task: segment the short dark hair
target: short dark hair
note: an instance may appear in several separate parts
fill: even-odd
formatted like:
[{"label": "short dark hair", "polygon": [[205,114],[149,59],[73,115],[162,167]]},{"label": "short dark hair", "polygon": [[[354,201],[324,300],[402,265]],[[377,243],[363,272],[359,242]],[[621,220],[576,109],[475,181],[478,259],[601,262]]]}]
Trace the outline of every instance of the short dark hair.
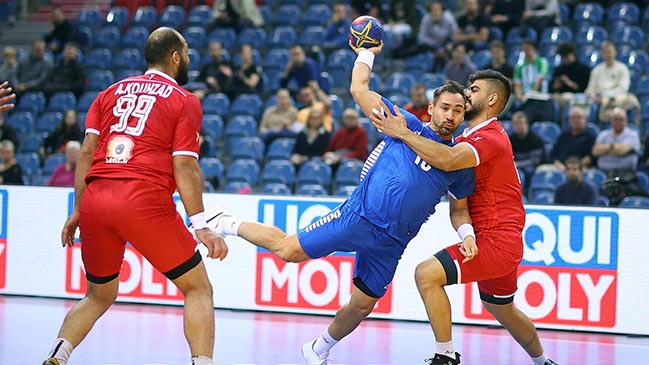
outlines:
[{"label": "short dark hair", "polygon": [[565,159],[565,165],[571,164],[578,165],[581,171],[582,168],[581,161],[579,157],[575,156],[571,156]]},{"label": "short dark hair", "polygon": [[528,38],[527,38],[523,40],[522,45],[527,45],[531,46],[535,49],[537,49],[536,43],[532,40]]},{"label": "short dark hair", "polygon": [[178,32],[171,28],[163,27],[155,30],[149,35],[144,48],[144,54],[146,62],[149,66],[166,64],[169,57],[175,52],[183,53],[184,43]]},{"label": "short dark hair", "polygon": [[562,57],[564,57],[570,54],[575,54],[576,50],[574,45],[572,43],[568,42],[564,42],[564,43],[559,44],[556,50],[556,53],[560,55]]},{"label": "short dark hair", "polygon": [[469,84],[473,83],[477,80],[485,80],[493,86],[495,87],[497,92],[502,100],[502,107],[504,108],[511,94],[512,87],[510,81],[503,74],[498,71],[491,69],[487,69],[483,70],[480,70],[470,75],[469,80]]},{"label": "short dark hair", "polygon": [[433,105],[435,105],[440,96],[445,92],[453,94],[460,94],[466,103],[466,99],[465,88],[461,84],[453,80],[449,80],[443,85],[434,90],[433,97]]}]

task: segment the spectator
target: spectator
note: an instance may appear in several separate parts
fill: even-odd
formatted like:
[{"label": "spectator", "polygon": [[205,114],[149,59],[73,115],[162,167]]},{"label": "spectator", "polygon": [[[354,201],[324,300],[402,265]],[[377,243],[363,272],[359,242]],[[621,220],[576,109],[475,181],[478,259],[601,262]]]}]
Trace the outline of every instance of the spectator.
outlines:
[{"label": "spectator", "polygon": [[597,164],[598,168],[608,173],[609,177],[620,176],[627,174],[633,174],[635,177],[635,171],[641,151],[640,137],[637,131],[627,127],[627,113],[621,108],[615,108],[612,113],[610,129],[603,130],[598,134],[594,145],[592,151],[593,156],[597,157]]},{"label": "spectator", "polygon": [[505,50],[505,46],[503,42],[499,40],[495,40],[490,43],[491,64],[487,65],[482,69],[493,69],[501,73],[509,79],[512,80],[514,72],[513,66],[507,62]]},{"label": "spectator", "polygon": [[560,115],[563,115],[563,110],[576,93],[584,93],[588,84],[590,76],[590,68],[576,58],[575,47],[572,43],[567,42],[559,45],[556,52],[561,58],[561,63],[554,71],[552,76],[551,89],[554,98],[558,103],[560,107]]},{"label": "spectator", "polygon": [[363,15],[367,15],[372,16],[380,20],[382,19],[382,15],[381,11],[382,7],[382,0],[351,0],[350,6],[350,10],[351,18],[354,19],[359,16]]},{"label": "spectator", "polygon": [[27,57],[25,57],[18,63],[17,82],[16,92],[20,94],[25,92],[39,89],[46,80],[52,68],[52,63],[45,55],[46,48],[45,41],[40,39],[33,40],[33,42],[31,54]]},{"label": "spectator", "polygon": [[55,54],[60,53],[63,49],[64,45],[69,42],[73,42],[77,40],[77,31],[74,25],[68,20],[63,12],[62,8],[57,6],[52,9],[52,19],[49,28],[49,32],[45,35],[44,40],[47,44],[47,48],[51,50]]},{"label": "spectator", "polygon": [[325,153],[330,141],[331,135],[323,126],[324,112],[319,108],[312,108],[309,113],[307,125],[305,129],[298,134],[296,139],[296,143],[294,147],[293,153],[290,157],[290,161],[296,165],[300,165],[311,158],[316,157],[320,157]]},{"label": "spectator", "polygon": [[417,33],[418,25],[418,20],[416,11],[415,0],[391,0],[389,10],[387,21],[383,25],[385,31],[390,33],[390,37],[391,47],[397,48],[401,47],[403,40],[411,37],[412,35]]},{"label": "spectator", "polygon": [[572,156],[566,159],[565,168],[566,182],[558,186],[555,191],[554,204],[575,205],[597,205],[598,201],[598,194],[595,187],[583,180],[582,176],[583,172],[579,157]]},{"label": "spectator", "polygon": [[545,144],[541,137],[532,131],[530,131],[529,125],[526,114],[521,111],[517,111],[512,116],[512,125],[513,131],[509,137],[514,155],[514,160],[516,167],[522,170],[525,174],[525,181],[529,182],[536,168],[541,164],[546,162],[546,157]]},{"label": "spectator", "polygon": [[19,147],[19,141],[17,133],[15,129],[11,126],[5,123],[4,124],[3,113],[0,113],[0,141],[4,141],[7,140],[12,142],[14,147],[17,148]]},{"label": "spectator", "polygon": [[298,109],[294,106],[289,93],[287,89],[281,88],[276,91],[277,104],[266,109],[263,114],[260,122],[259,135],[267,147],[275,139],[285,137],[293,138],[297,135],[291,129],[297,118]]},{"label": "spectator", "polygon": [[630,86],[630,73],[628,67],[623,63],[616,60],[617,51],[614,44],[608,41],[603,41],[601,47],[602,56],[604,61],[593,68],[591,73],[586,92],[590,99],[599,105],[599,118],[600,122],[610,122],[612,110],[617,107],[621,107],[626,111],[633,109],[636,111],[636,124],[639,124],[640,116],[640,104],[636,96],[629,92]]},{"label": "spectator", "polygon": [[522,16],[521,31],[524,35],[528,26],[534,29],[538,35],[541,35],[543,30],[561,23],[560,14],[559,0],[525,0],[525,9]]},{"label": "spectator", "polygon": [[234,69],[231,85],[227,93],[231,100],[242,94],[255,94],[261,92],[262,87],[261,70],[261,66],[254,63],[253,56],[253,51],[250,45],[245,44],[241,46],[240,54],[241,64]]},{"label": "spectator", "polygon": [[570,129],[562,132],[557,139],[550,156],[554,168],[565,173],[565,162],[568,157],[575,156],[580,159],[580,165],[585,168],[590,167],[593,162],[591,151],[596,139],[595,132],[587,127],[587,121],[584,111],[578,107],[572,107],[570,111]]},{"label": "spectator", "polygon": [[288,88],[292,95],[296,95],[298,91],[306,86],[310,86],[314,88],[318,87],[318,67],[315,60],[306,56],[304,49],[299,45],[295,45],[290,50],[290,59],[286,66],[282,77],[280,81],[280,86],[284,88]]},{"label": "spectator", "polygon": [[367,131],[363,127],[359,125],[359,114],[357,110],[352,108],[348,108],[343,112],[342,119],[342,127],[337,130],[332,137],[323,157],[325,163],[336,167],[342,159],[356,159],[362,161],[367,157],[368,143],[368,138]]},{"label": "spectator", "polygon": [[478,0],[465,0],[464,13],[460,15],[457,21],[458,26],[455,32],[455,42],[463,44],[466,50],[470,52],[487,48],[489,36],[489,20],[485,15],[481,14],[479,7]]},{"label": "spectator", "polygon": [[298,111],[296,119],[300,123],[296,123],[293,125],[293,129],[296,133],[305,128],[312,109],[316,108],[322,111],[323,115],[323,126],[327,132],[331,133],[333,129],[333,118],[331,114],[331,101],[326,93],[315,84],[317,88],[308,87],[310,86],[303,87],[300,91],[298,100],[304,107]]},{"label": "spectator", "polygon": [[492,0],[489,11],[491,24],[501,29],[504,35],[506,35],[510,29],[519,25],[524,9],[525,5],[524,1],[518,0]]},{"label": "spectator", "polygon": [[642,161],[640,168],[646,172],[649,173],[649,133],[647,133],[646,135],[645,133],[644,141]]},{"label": "spectator", "polygon": [[238,33],[243,29],[251,26],[260,27],[264,25],[264,20],[260,10],[254,0],[239,0],[235,1],[231,0],[215,0],[213,7],[213,27],[220,28],[233,28]]},{"label": "spectator", "polygon": [[39,154],[42,162],[51,154],[59,152],[63,152],[68,141],[75,141],[82,142],[83,136],[80,124],[78,120],[77,113],[74,109],[71,109],[66,111],[63,119],[52,133],[45,138],[43,144],[39,149]]},{"label": "spectator", "polygon": [[549,66],[548,60],[537,54],[535,43],[529,40],[524,40],[522,47],[524,58],[523,64],[516,65],[514,75],[514,90],[515,96],[520,104],[519,108],[525,112],[530,122],[554,120],[555,116],[554,106],[548,92]]},{"label": "spectator", "polygon": [[476,68],[474,64],[466,58],[466,51],[465,47],[462,43],[458,43],[453,46],[452,58],[446,65],[444,69],[445,78],[446,78],[445,82],[451,80],[456,81],[462,85],[466,85],[467,82],[470,75],[476,71]]},{"label": "spectator", "polygon": [[62,59],[57,63],[55,72],[52,72],[48,79],[42,87],[42,89],[49,98],[57,92],[71,91],[79,98],[84,92],[86,79],[84,66],[77,60],[78,50],[77,45],[73,43],[67,43],[64,48]]},{"label": "spectator", "polygon": [[0,167],[0,184],[13,185],[24,185],[22,167],[15,161],[15,148],[13,143],[8,140],[0,141],[0,158],[1,162]]},{"label": "spectator", "polygon": [[15,88],[17,84],[17,80],[18,64],[16,58],[16,51],[14,47],[6,46],[3,51],[4,63],[0,67],[0,80],[4,81],[8,81],[10,86]]},{"label": "spectator", "polygon": [[345,48],[348,46],[349,38],[349,29],[350,23],[347,6],[344,2],[335,2],[333,6],[332,16],[328,22],[325,31],[325,36],[323,46],[326,50],[332,50],[341,48]]},{"label": "spectator", "polygon": [[411,89],[411,101],[403,107],[405,110],[415,115],[418,119],[424,123],[429,123],[431,117],[428,111],[429,103],[426,94],[426,86],[421,83],[415,83]]},{"label": "spectator", "polygon": [[210,61],[203,65],[201,69],[197,80],[206,84],[207,88],[205,89],[200,88],[194,91],[194,94],[201,100],[209,93],[225,93],[228,89],[232,81],[233,74],[232,67],[229,61],[226,57],[221,43],[217,41],[213,41],[209,43],[208,53],[210,57]]},{"label": "spectator", "polygon": [[77,162],[79,158],[81,144],[77,141],[67,141],[65,149],[65,154],[66,160],[54,168],[53,172],[47,183],[48,186],[74,187],[75,171]]}]

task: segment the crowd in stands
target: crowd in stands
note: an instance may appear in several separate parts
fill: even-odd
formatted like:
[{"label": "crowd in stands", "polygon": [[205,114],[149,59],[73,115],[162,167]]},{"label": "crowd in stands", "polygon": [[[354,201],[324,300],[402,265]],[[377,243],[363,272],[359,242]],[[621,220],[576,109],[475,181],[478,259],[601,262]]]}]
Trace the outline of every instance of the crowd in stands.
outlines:
[{"label": "crowd in stands", "polygon": [[349,98],[348,88],[355,54],[347,47],[349,23],[356,17],[368,13],[384,22],[384,51],[377,59],[369,86],[427,123],[429,94],[448,79],[465,84],[471,72],[489,67],[500,71],[512,81],[514,93],[500,120],[509,134],[527,201],[538,203],[618,205],[628,196],[649,196],[649,1],[495,0],[440,1],[400,0],[253,0],[115,1],[107,13],[88,7],[69,20],[61,8],[54,9],[49,32],[35,36],[31,51],[4,47],[0,71],[0,80],[8,80],[18,93],[17,108],[0,118],[3,183],[69,185],[76,143],[83,141],[85,114],[96,94],[120,78],[141,74],[147,68],[141,52],[149,31],[160,25],[175,27],[185,36],[190,48],[190,82],[184,86],[201,100],[204,113],[200,164],[204,171],[206,191],[257,192],[284,194],[349,194],[357,180],[364,159],[383,137]]}]

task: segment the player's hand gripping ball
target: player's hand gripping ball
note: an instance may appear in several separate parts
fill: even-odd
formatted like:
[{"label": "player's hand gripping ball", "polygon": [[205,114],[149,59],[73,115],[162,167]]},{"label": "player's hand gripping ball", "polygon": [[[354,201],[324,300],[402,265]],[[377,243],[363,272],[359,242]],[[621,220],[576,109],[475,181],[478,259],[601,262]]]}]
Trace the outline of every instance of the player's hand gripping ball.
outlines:
[{"label": "player's hand gripping ball", "polygon": [[371,16],[360,16],[351,23],[349,31],[349,38],[353,45],[358,48],[372,48],[380,45],[384,31],[381,22],[377,19]]}]

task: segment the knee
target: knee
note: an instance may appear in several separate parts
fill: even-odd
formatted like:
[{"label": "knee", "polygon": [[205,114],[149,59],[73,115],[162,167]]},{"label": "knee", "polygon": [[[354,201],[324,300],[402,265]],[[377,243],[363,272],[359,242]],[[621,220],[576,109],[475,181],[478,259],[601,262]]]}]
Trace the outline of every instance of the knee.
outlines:
[{"label": "knee", "polygon": [[363,319],[367,317],[373,310],[375,305],[375,302],[371,304],[350,303],[348,307],[348,310],[352,312],[351,313],[353,317]]},{"label": "knee", "polygon": [[437,260],[427,260],[417,265],[415,272],[415,280],[417,287],[421,290],[433,287],[437,287],[444,286],[446,283],[445,273],[444,273],[443,269]]}]

